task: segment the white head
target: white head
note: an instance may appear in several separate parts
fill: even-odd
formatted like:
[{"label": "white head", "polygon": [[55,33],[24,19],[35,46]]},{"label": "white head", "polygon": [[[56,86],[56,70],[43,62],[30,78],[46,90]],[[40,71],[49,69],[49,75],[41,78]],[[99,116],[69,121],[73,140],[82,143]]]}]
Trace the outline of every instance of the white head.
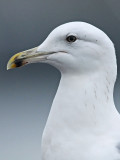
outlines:
[{"label": "white head", "polygon": [[97,28],[87,23],[81,22],[72,22],[61,25],[53,30],[42,44],[36,48],[21,52],[12,57],[8,63],[8,69],[22,66],[23,65],[29,63],[43,62],[51,64],[62,72],[67,73],[74,73],[83,74],[87,72],[91,73],[100,71],[105,71],[109,72],[116,77],[116,60],[114,47],[112,42],[109,38],[104,32]]}]

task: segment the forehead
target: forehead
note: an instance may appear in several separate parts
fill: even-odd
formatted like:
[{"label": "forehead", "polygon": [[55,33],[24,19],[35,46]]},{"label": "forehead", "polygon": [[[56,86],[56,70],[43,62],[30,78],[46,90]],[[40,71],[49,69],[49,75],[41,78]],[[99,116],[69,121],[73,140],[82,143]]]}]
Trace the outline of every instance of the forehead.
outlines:
[{"label": "forehead", "polygon": [[90,24],[83,22],[71,22],[61,25],[53,30],[50,34],[49,36],[50,38],[54,38],[66,36],[69,34],[75,34],[80,38],[87,36],[86,37],[86,38],[91,39],[93,39],[97,37],[100,39],[103,38],[104,34],[105,35],[103,31],[102,31],[96,27]]}]

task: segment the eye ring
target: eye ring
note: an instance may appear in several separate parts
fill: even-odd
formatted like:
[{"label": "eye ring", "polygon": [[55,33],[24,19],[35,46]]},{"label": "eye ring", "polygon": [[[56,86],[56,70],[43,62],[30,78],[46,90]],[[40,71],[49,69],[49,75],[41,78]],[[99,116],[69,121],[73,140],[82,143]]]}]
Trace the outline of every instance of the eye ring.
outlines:
[{"label": "eye ring", "polygon": [[67,36],[66,40],[69,42],[75,42],[77,39],[77,37],[73,35],[68,35],[70,36]]}]

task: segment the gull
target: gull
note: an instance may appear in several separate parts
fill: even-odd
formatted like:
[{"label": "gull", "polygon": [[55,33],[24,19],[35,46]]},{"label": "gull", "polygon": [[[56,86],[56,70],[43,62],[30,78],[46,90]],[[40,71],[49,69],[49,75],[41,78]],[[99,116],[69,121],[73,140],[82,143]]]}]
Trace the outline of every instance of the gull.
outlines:
[{"label": "gull", "polygon": [[61,78],[59,86],[53,102],[43,134],[41,147],[42,153],[42,160],[120,160],[120,116],[114,105],[113,92],[117,74],[117,68],[114,44],[107,35],[103,31],[92,25],[84,22],[68,22],[70,23],[63,24],[59,26],[52,31],[41,45],[32,49],[15,54],[9,61],[7,65],[7,69],[19,67],[27,64],[40,62],[49,64],[57,68],[61,74]]}]

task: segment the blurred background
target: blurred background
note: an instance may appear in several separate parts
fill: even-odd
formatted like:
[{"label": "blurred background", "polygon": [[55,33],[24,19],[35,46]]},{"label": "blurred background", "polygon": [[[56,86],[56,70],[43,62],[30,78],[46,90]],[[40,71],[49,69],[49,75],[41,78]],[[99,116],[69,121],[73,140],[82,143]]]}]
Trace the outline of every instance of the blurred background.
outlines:
[{"label": "blurred background", "polygon": [[117,82],[115,86],[114,96],[116,107],[120,112],[120,0],[114,0],[77,0],[72,1],[68,0],[21,0],[0,0],[0,73],[0,160],[40,160],[40,147],[41,137],[53,99],[59,83],[60,77],[60,73],[56,69],[49,65],[45,64],[33,64],[17,69],[7,71],[6,66],[7,62],[12,55],[16,53],[39,45],[53,29],[61,24],[71,21],[84,21],[92,24],[103,30],[111,38],[115,45],[118,65],[118,75]]}]

